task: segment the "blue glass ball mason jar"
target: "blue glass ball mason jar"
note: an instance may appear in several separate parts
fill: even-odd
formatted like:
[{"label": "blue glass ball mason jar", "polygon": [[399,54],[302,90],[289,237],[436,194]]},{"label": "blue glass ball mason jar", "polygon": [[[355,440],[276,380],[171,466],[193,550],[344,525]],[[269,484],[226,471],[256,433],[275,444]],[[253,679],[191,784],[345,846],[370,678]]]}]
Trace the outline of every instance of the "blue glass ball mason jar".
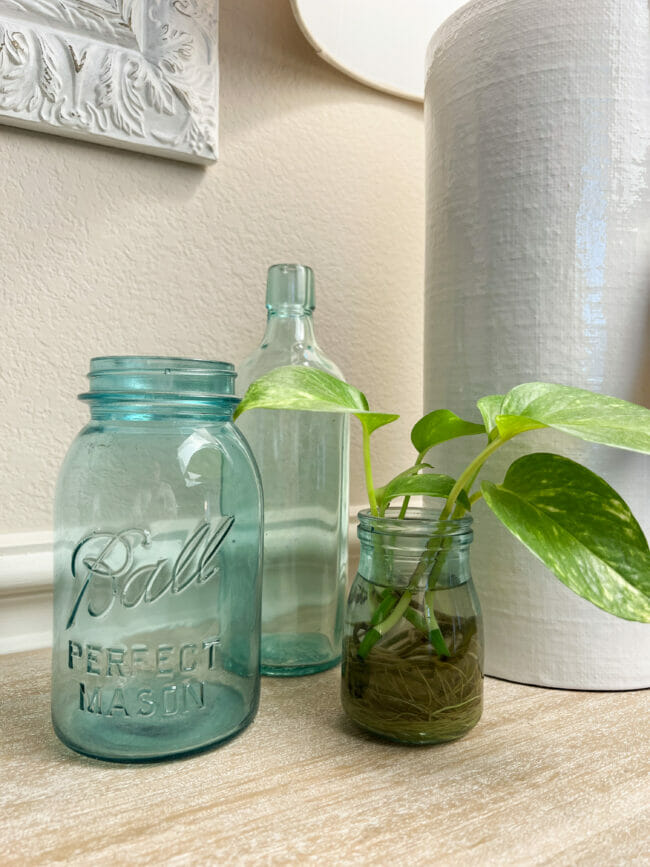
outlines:
[{"label": "blue glass ball mason jar", "polygon": [[233,423],[235,373],[232,364],[159,357],[104,357],[91,360],[89,391],[79,397],[89,404],[91,419],[74,441],[62,466],[55,497],[54,630],[52,674],[52,718],[56,733],[67,746],[90,756],[121,761],[151,760],[201,749],[236,734],[254,718],[259,700],[260,585],[262,512],[260,479],[247,443]]}]

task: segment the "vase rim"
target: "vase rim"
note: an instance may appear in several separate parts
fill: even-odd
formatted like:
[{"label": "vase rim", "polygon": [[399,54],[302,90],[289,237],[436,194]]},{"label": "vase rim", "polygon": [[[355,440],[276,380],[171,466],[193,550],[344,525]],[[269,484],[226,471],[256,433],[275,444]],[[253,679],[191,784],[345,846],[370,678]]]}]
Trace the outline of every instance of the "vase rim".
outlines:
[{"label": "vase rim", "polygon": [[458,518],[451,518],[440,520],[441,509],[421,507],[409,507],[407,515],[403,518],[399,517],[400,508],[387,508],[385,514],[381,516],[373,515],[369,508],[361,509],[357,515],[360,527],[371,532],[415,536],[421,536],[442,535],[447,536],[464,535],[471,532],[473,520],[472,516],[468,514]]}]

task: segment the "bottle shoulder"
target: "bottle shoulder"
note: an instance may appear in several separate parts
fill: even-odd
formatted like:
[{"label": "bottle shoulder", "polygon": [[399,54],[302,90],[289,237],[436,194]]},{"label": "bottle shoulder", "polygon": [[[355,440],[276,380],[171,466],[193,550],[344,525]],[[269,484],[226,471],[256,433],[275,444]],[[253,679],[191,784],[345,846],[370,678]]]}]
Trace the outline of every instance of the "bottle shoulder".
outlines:
[{"label": "bottle shoulder", "polygon": [[236,384],[237,394],[242,396],[250,383],[261,376],[279,367],[291,365],[308,367],[324,371],[344,381],[344,377],[339,367],[332,361],[316,346],[304,346],[297,344],[292,347],[285,347],[279,348],[264,344],[238,366]]}]

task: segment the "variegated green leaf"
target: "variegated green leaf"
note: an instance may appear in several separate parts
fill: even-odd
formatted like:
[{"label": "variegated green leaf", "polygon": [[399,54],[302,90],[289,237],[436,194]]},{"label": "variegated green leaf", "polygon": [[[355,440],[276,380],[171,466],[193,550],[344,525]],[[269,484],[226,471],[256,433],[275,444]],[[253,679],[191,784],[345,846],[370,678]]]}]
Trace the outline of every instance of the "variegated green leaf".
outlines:
[{"label": "variegated green leaf", "polygon": [[420,495],[438,498],[447,498],[456,481],[451,477],[446,475],[430,473],[411,473],[407,471],[397,476],[386,485],[376,491],[378,506],[382,512],[392,500],[398,497]]},{"label": "variegated green leaf", "polygon": [[486,396],[478,400],[477,405],[483,419],[485,427],[485,432],[488,433],[490,439],[494,439],[496,435],[496,418],[500,411],[504,396],[500,394]]},{"label": "variegated green leaf", "polygon": [[[526,383],[513,388],[505,397],[496,420],[501,435],[507,437],[524,430],[547,426],[588,441],[650,454],[650,409],[616,398],[581,389],[546,383]],[[512,417],[520,417],[518,422]]]},{"label": "variegated green leaf", "polygon": [[439,409],[427,414],[416,423],[411,432],[411,441],[419,454],[423,454],[436,445],[443,442],[463,436],[481,434],[485,433],[483,426],[475,423],[465,421],[449,410],[445,409]]},{"label": "variegated green leaf", "polygon": [[624,500],[598,475],[569,459],[554,454],[532,454],[519,459],[511,465],[502,484],[482,482],[482,493],[488,505],[501,522],[567,586],[579,595],[606,611],[624,619],[650,622],[650,551],[642,530]]},{"label": "variegated green leaf", "polygon": [[235,419],[248,409],[289,409],[328,412],[342,412],[369,411],[368,402],[362,392],[330,374],[320,370],[299,366],[285,366],[276,369],[260,377],[251,384],[235,412]]},{"label": "variegated green leaf", "polygon": [[300,366],[287,366],[278,368],[259,378],[250,385],[243,399],[238,406],[234,414],[235,419],[247,410],[254,409],[293,410],[355,414],[369,433],[398,419],[400,415],[369,412],[367,399],[364,394],[354,387],[324,371]]}]

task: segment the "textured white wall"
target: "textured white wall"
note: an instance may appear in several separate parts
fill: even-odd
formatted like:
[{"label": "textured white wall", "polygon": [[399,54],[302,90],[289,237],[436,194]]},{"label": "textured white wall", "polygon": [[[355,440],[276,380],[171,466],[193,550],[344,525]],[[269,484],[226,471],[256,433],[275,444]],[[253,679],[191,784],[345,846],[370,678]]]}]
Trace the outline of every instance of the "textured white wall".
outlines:
[{"label": "textured white wall", "polygon": [[[264,328],[264,284],[267,265],[284,260],[312,264],[317,276],[317,331],[321,345],[380,410],[403,409],[404,421],[376,435],[376,475],[380,481],[407,464],[408,428],[421,411],[423,228],[423,124],[421,107],[366,89],[320,61],[299,32],[286,0],[221,0],[221,159],[208,170],[0,126],[0,171],[3,207],[0,211],[0,350],[0,471],[2,479],[0,533],[49,528],[55,474],[68,445],[86,418],[86,409],[74,398],[85,387],[88,358],[100,354],[170,354],[238,361],[252,350]],[[365,503],[357,440],[353,445],[351,503]]]}]

